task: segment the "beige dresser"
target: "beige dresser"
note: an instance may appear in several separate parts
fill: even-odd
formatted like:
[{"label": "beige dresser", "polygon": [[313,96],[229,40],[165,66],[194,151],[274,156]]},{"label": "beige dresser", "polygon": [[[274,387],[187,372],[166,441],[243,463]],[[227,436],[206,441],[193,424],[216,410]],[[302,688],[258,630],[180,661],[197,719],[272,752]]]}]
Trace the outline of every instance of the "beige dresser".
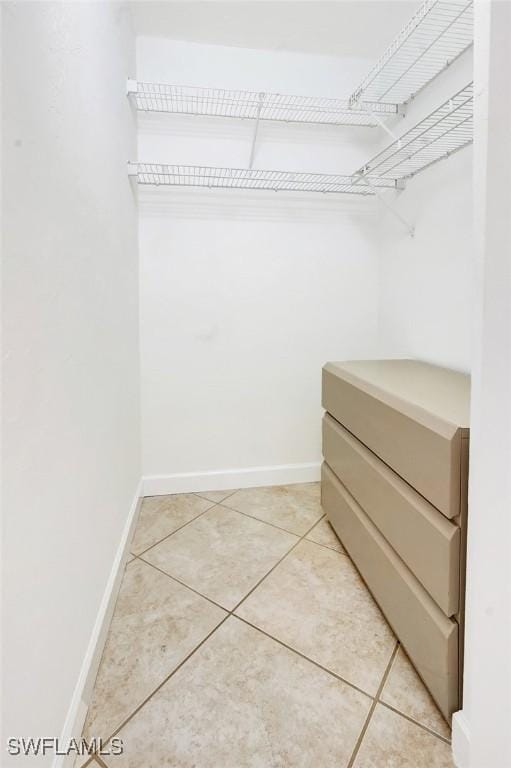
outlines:
[{"label": "beige dresser", "polygon": [[467,375],[414,360],[382,360],[327,363],[323,369],[322,400],[324,409],[323,434],[322,503],[329,520],[446,719],[461,706],[469,428],[470,379]]}]

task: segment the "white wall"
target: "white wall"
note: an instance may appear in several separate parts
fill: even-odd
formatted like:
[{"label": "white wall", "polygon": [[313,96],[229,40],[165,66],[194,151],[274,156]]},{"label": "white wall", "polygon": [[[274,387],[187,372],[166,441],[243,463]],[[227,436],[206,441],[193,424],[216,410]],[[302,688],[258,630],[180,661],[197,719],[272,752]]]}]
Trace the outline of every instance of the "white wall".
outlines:
[{"label": "white wall", "polygon": [[[320,456],[320,369],[325,360],[376,355],[378,334],[378,259],[374,228],[377,210],[373,200],[256,192],[158,189],[140,192],[141,325],[143,454],[143,475],[163,478],[146,485],[146,492],[194,488],[202,484],[244,482],[239,476],[201,477],[201,473],[298,464],[308,467],[249,476],[246,483],[307,479],[316,474]],[[153,38],[139,38],[137,50],[137,76],[140,80],[332,96],[347,95],[370,65],[367,61],[186,44]],[[247,167],[253,122],[168,116],[143,116],[139,122],[139,160]],[[377,135],[376,130],[262,124],[255,167],[298,170],[351,172],[366,158]],[[194,478],[167,477],[195,472]]]},{"label": "white wall", "polygon": [[464,371],[470,372],[473,299],[473,255],[472,150],[468,148],[412,179],[397,204],[397,208],[415,227],[414,239],[410,238],[400,223],[385,212],[383,227],[386,237],[383,244],[380,267],[381,304],[380,327],[382,349],[387,356],[410,356]]},{"label": "white wall", "polygon": [[[414,239],[410,238],[402,224],[386,211],[382,213],[380,277],[380,316],[381,352],[387,356],[411,356],[464,371],[470,371],[473,297],[474,259],[473,203],[472,186],[472,147],[462,150],[447,161],[438,163],[409,181],[404,192],[386,194],[397,209],[415,228]],[[419,94],[408,110],[406,118],[395,125],[396,133],[400,135],[474,79],[471,50]]]},{"label": "white wall", "polygon": [[[134,123],[125,96],[125,77],[133,69],[134,47],[127,10],[117,3],[3,3],[3,304],[4,387],[3,504],[4,632],[3,727],[6,736],[57,736],[62,732],[140,475],[139,442],[136,207],[126,175],[126,160],[135,153]],[[22,758],[8,758],[2,745],[2,766],[22,764]]]},{"label": "white wall", "polygon": [[511,768],[511,557],[511,302],[511,222],[509,200],[511,180],[511,103],[504,95],[508,93],[511,67],[511,4],[502,2],[476,3],[475,92],[475,168],[474,178],[476,277],[474,309],[474,359],[472,381],[468,548],[464,691],[463,710],[453,717],[453,749],[457,768]]}]

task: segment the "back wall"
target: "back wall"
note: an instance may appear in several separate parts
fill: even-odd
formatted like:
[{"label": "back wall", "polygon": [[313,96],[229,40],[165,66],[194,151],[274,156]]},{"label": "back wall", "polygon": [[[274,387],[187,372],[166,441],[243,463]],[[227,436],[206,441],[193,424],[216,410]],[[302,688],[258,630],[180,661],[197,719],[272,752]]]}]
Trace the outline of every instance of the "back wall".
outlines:
[{"label": "back wall", "polygon": [[[378,255],[375,237],[377,209],[372,199],[231,190],[140,190],[140,283],[143,469],[146,493],[215,486],[308,480],[319,477],[321,404],[320,399],[321,367],[326,360],[376,355],[378,334]],[[362,59],[347,59],[191,44],[153,38],[138,38],[137,78],[159,82],[337,96],[349,93],[371,63]],[[254,122],[149,114],[139,119],[139,160],[247,167]],[[261,124],[254,168],[350,172],[366,157],[377,136],[377,130]]]}]

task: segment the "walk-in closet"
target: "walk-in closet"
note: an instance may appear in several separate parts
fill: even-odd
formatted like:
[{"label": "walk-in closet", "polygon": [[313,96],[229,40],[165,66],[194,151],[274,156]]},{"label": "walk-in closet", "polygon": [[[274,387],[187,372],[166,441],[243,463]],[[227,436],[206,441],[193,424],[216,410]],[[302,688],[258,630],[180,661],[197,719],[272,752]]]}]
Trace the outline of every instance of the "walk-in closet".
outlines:
[{"label": "walk-in closet", "polygon": [[511,768],[510,574],[511,358],[509,185],[511,181],[511,3],[506,0],[242,0],[26,2],[1,2],[2,51],[3,607],[3,764],[82,768]]}]

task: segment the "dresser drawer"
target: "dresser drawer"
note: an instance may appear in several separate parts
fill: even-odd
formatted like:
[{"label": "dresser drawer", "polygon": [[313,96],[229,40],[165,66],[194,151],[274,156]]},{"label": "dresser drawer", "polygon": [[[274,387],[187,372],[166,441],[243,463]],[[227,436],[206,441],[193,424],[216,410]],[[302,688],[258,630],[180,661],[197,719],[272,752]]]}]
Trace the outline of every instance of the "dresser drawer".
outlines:
[{"label": "dresser drawer", "polygon": [[323,420],[323,454],[326,462],[368,516],[447,616],[453,616],[459,609],[460,558],[460,530],[405,482],[391,469],[331,417],[327,413]]},{"label": "dresser drawer", "polygon": [[[404,381],[419,364],[412,361],[372,361],[365,364],[369,373],[365,379],[359,371],[365,371],[362,363],[329,363],[323,367],[323,406],[331,415],[377,455],[447,517],[452,518],[459,514],[461,475],[461,441],[464,431],[457,424],[426,410],[415,402],[399,397],[399,386],[384,388],[373,383],[380,380],[387,382],[382,372],[391,371],[395,381],[400,382],[400,375]],[[432,380],[440,390],[443,377],[433,375]],[[424,370],[429,372],[427,365]]]},{"label": "dresser drawer", "polygon": [[361,508],[346,490],[331,470],[324,464],[322,470],[322,503],[328,518],[364,580],[447,720],[459,707],[458,680],[458,625],[441,611]]}]

